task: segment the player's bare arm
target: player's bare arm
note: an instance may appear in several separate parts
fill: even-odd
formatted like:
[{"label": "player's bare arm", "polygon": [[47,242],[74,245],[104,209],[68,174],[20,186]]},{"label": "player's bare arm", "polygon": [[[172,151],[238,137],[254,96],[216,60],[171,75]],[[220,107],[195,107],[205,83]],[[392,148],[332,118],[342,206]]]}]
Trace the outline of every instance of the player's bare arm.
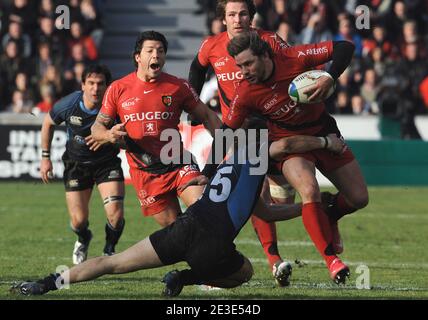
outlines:
[{"label": "player's bare arm", "polygon": [[41,137],[42,159],[40,165],[40,172],[41,178],[44,183],[48,183],[53,169],[52,163],[50,159],[50,155],[51,143],[53,137],[54,131],[54,126],[55,124],[52,119],[49,113],[47,113],[44,119],[41,131]]},{"label": "player's bare arm", "polygon": [[220,128],[222,124],[221,120],[218,117],[214,111],[213,111],[206,105],[201,101],[199,101],[199,103],[191,114],[191,115],[196,117],[199,121],[201,121],[205,128],[210,132],[211,136],[213,136],[214,138],[215,130]]},{"label": "player's bare arm", "polygon": [[270,145],[269,152],[269,156],[275,160],[280,161],[286,154],[297,153],[302,153],[307,152],[318,149],[326,149],[334,153],[342,153],[346,147],[345,143],[334,134],[330,134],[325,137],[305,136],[301,135],[289,137],[286,137],[274,142]]},{"label": "player's bare arm", "polygon": [[100,112],[97,117],[95,122],[91,128],[91,138],[100,145],[108,143],[113,143],[113,144],[121,142],[122,138],[127,135],[125,128],[126,123],[121,123],[114,125],[114,119],[110,117],[110,116]]}]

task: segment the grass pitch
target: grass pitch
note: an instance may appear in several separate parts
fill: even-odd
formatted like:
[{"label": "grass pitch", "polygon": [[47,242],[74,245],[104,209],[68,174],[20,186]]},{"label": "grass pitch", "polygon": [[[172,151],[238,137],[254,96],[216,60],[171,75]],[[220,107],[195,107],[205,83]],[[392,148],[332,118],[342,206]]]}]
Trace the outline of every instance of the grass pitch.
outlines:
[{"label": "grass pitch", "polygon": [[[255,275],[250,282],[236,289],[206,291],[197,286],[185,287],[178,299],[417,299],[428,299],[428,207],[427,202],[428,188],[398,187],[394,188],[370,187],[370,206],[357,213],[346,217],[339,223],[346,250],[340,257],[351,267],[351,278],[345,286],[337,287],[329,278],[327,270],[305,231],[300,218],[289,221],[277,223],[280,252],[284,258],[293,262],[292,286],[285,288],[276,287],[263,252],[249,222],[236,240],[237,248],[253,261]],[[69,228],[69,221],[65,203],[63,186],[59,183],[44,185],[37,183],[0,183],[0,299],[24,299],[8,293],[8,289],[14,281],[41,278],[52,272],[60,265],[71,265],[71,254],[76,238]],[[164,285],[159,281],[168,270],[186,267],[182,264],[151,270],[145,270],[129,274],[105,276],[93,281],[74,285],[68,290],[54,291],[36,299],[162,299],[161,292]],[[134,190],[128,185],[125,205],[126,227],[116,250],[122,251],[159,228],[152,218],[142,218]],[[104,243],[104,233],[105,217],[98,192],[94,190],[90,211],[90,227],[94,234],[89,252],[90,258],[101,254]],[[358,289],[356,285],[360,276],[357,269],[366,268],[360,266],[367,266],[370,276],[370,289]]]}]

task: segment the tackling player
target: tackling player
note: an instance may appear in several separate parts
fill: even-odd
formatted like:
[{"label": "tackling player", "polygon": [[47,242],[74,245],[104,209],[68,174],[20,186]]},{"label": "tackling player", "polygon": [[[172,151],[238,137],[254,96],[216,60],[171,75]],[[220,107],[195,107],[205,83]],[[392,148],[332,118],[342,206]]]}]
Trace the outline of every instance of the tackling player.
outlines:
[{"label": "tackling player", "polygon": [[70,225],[78,237],[74,247],[72,258],[75,265],[86,261],[89,245],[92,238],[92,232],[88,229],[89,203],[94,183],[96,183],[104,203],[104,207],[108,221],[105,227],[106,241],[103,253],[107,255],[115,254],[115,247],[123,231],[125,222],[123,205],[124,193],[124,179],[120,160],[117,156],[119,151],[119,147],[109,144],[101,147],[92,137],[90,129],[96,118],[100,108],[103,96],[111,79],[110,71],[105,66],[93,65],[87,67],[82,74],[82,90],[73,93],[65,97],[56,103],[44,119],[41,131],[42,160],[40,166],[40,174],[44,183],[48,183],[52,173],[53,167],[50,158],[50,149],[54,131],[54,126],[65,122],[68,136],[65,153],[62,158],[65,166],[63,178],[66,192],[66,202],[71,220]]},{"label": "tackling player", "polygon": [[[177,296],[185,285],[204,284],[225,288],[232,288],[250,280],[253,274],[253,269],[249,260],[237,251],[233,242],[249,218],[256,204],[261,208],[254,211],[264,213],[260,217],[270,221],[287,219],[301,209],[300,204],[275,205],[275,209],[267,210],[263,201],[258,201],[265,174],[251,174],[252,167],[256,167],[249,158],[244,164],[237,163],[242,149],[238,149],[232,156],[232,164],[226,161],[217,168],[215,176],[207,183],[206,177],[198,176],[196,183],[207,185],[201,197],[170,225],[158,231],[126,250],[111,257],[99,257],[91,259],[60,274],[56,273],[39,280],[20,282],[13,285],[10,291],[25,295],[41,295],[60,288],[65,285],[94,279],[106,274],[119,274],[160,267],[186,261],[191,268],[180,271],[175,270],[167,273],[163,279],[165,286],[163,294],[167,296]],[[295,150],[302,152],[323,147],[324,139],[315,137],[295,136],[287,139],[287,143],[294,145]],[[329,137],[329,150],[336,153],[342,152],[343,142],[336,137]],[[273,158],[283,157],[283,149],[280,142],[274,142],[268,150]],[[190,182],[182,188],[189,187]]]}]

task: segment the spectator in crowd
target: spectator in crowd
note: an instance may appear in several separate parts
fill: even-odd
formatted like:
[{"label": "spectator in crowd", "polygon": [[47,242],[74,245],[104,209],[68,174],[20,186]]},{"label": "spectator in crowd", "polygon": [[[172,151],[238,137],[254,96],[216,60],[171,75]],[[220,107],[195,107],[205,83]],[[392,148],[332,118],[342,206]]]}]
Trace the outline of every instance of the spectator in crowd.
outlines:
[{"label": "spectator in crowd", "polygon": [[44,83],[40,85],[40,91],[41,101],[37,103],[35,107],[33,109],[33,113],[41,113],[39,112],[45,113],[49,112],[52,108],[55,102],[55,91],[52,85],[45,83]]},{"label": "spectator in crowd", "polygon": [[363,50],[362,52],[364,57],[369,56],[375,48],[380,47],[384,55],[391,55],[393,47],[391,42],[387,40],[386,35],[387,35],[387,31],[383,25],[378,24],[373,27],[373,33],[371,37],[367,39],[363,40]]},{"label": "spectator in crowd", "polygon": [[339,33],[334,36],[334,40],[336,41],[345,40],[353,42],[355,46],[355,49],[354,56],[358,58],[361,57],[362,53],[362,39],[360,35],[355,32],[354,28],[353,23],[350,17],[349,16],[344,18],[339,21]]},{"label": "spectator in crowd", "polygon": [[46,72],[41,79],[39,83],[39,87],[40,87],[44,84],[46,84],[51,85],[54,90],[54,95],[58,97],[64,96],[63,95],[63,85],[61,76],[59,70],[56,66],[52,65],[49,65],[46,70]]},{"label": "spectator in crowd", "polygon": [[15,81],[16,74],[21,70],[26,70],[27,65],[25,59],[21,58],[19,54],[18,43],[14,40],[9,40],[6,45],[4,52],[0,57],[0,71],[3,82],[5,87],[6,103],[10,103],[11,90]]},{"label": "spectator in crowd", "polygon": [[396,42],[401,34],[404,23],[408,18],[406,6],[404,2],[400,0],[395,2],[393,6],[393,10],[385,17],[386,27],[390,34],[392,42]]},{"label": "spectator in crowd", "polygon": [[360,94],[365,103],[365,107],[368,113],[373,114],[378,114],[379,110],[377,102],[378,94],[380,89],[379,88],[376,74],[374,69],[366,69],[364,75],[364,81],[362,85],[360,90]]},{"label": "spectator in crowd", "polygon": [[350,102],[349,96],[347,92],[343,90],[344,91],[341,91],[337,92],[337,108],[335,111],[335,113],[342,114],[351,114],[353,113],[352,108]]},{"label": "spectator in crowd", "polygon": [[68,41],[68,45],[71,52],[76,45],[80,44],[85,50],[85,57],[91,61],[95,61],[98,57],[98,50],[96,46],[94,41],[91,36],[87,36],[83,34],[83,28],[81,22],[76,21],[71,23],[71,27],[70,31],[71,35],[71,39]]},{"label": "spectator in crowd", "polygon": [[351,99],[351,106],[353,114],[358,115],[367,115],[369,112],[367,104],[365,104],[364,99],[360,96],[362,95],[354,95]]},{"label": "spectator in crowd", "polygon": [[327,29],[326,20],[325,16],[318,12],[315,12],[309,16],[306,26],[303,29],[301,33],[301,43],[306,44],[314,43],[318,43],[324,41],[332,40],[333,36],[331,32]]},{"label": "spectator in crowd", "polygon": [[104,32],[103,31],[101,19],[94,5],[92,0],[82,0],[80,6],[82,17],[83,17],[84,33],[89,35],[93,40],[97,48],[99,48],[103,37]]},{"label": "spectator in crowd", "polygon": [[38,44],[38,53],[35,59],[34,60],[33,69],[34,67],[34,75],[37,83],[37,79],[43,78],[43,77],[46,73],[49,65],[58,65],[58,63],[54,58],[51,52],[51,48],[49,44],[50,43],[43,42]]},{"label": "spectator in crowd", "polygon": [[14,21],[22,24],[23,29],[23,33],[30,34],[28,35],[33,36],[37,26],[37,5],[38,1],[18,0],[13,0],[9,15],[9,22]]},{"label": "spectator in crowd", "polygon": [[7,107],[7,111],[15,113],[29,113],[34,105],[30,101],[26,100],[24,95],[21,91],[17,90],[15,90],[12,94],[12,100],[11,104]]},{"label": "spectator in crowd", "polygon": [[22,71],[18,72],[15,78],[15,81],[13,91],[19,91],[23,93],[24,100],[29,102],[33,104],[35,100],[34,91],[30,83],[27,73],[26,73]]},{"label": "spectator in crowd", "polygon": [[419,35],[417,27],[417,22],[414,20],[408,20],[404,22],[402,29],[401,36],[399,40],[399,45],[402,56],[406,56],[406,50],[407,44],[417,44],[419,52],[419,57],[423,59],[427,57],[427,50],[426,45],[423,38]]},{"label": "spectator in crowd", "polygon": [[55,14],[55,9],[54,5],[53,0],[42,0],[40,1],[39,12],[39,17],[48,17],[52,19],[55,19],[56,15]]},{"label": "spectator in crowd", "polygon": [[293,45],[297,43],[297,36],[288,22],[289,21],[281,21],[278,26],[276,30],[276,32],[284,41],[290,45]]},{"label": "spectator in crowd", "polygon": [[23,33],[22,30],[21,23],[12,21],[9,23],[8,32],[3,36],[2,41],[2,47],[4,48],[9,40],[13,40],[18,44],[19,50],[21,53],[23,57],[27,58],[31,56],[32,52],[31,39],[29,35]]},{"label": "spectator in crowd", "polygon": [[41,16],[39,19],[39,30],[37,34],[38,43],[49,43],[53,56],[57,58],[60,61],[62,61],[64,56],[65,48],[64,38],[62,37],[60,32],[56,32],[55,26],[55,22],[53,18],[48,16]]}]

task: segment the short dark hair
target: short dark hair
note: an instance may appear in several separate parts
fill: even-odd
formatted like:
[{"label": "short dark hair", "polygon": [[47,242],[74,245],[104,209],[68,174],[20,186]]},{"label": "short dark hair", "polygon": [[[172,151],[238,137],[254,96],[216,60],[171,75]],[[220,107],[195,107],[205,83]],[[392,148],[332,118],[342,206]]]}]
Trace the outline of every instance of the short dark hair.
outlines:
[{"label": "short dark hair", "polygon": [[216,16],[222,20],[225,18],[225,11],[227,3],[232,2],[238,2],[245,3],[247,6],[249,12],[250,18],[250,20],[253,20],[253,18],[256,12],[256,8],[254,4],[253,0],[218,0],[216,8]]},{"label": "short dark hair", "polygon": [[104,65],[94,64],[86,66],[82,74],[82,83],[85,83],[86,79],[92,74],[100,74],[104,75],[107,87],[109,85],[110,85],[112,78],[110,70]]},{"label": "short dark hair", "polygon": [[261,39],[259,35],[255,32],[251,31],[252,32],[246,32],[236,36],[231,40],[227,46],[228,53],[233,57],[235,57],[245,50],[250,49],[255,56],[262,56],[267,52],[270,58],[273,59],[273,53],[272,49],[267,42]]},{"label": "short dark hair", "polygon": [[168,47],[168,42],[163,34],[160,33],[156,31],[150,30],[152,31],[147,31],[143,32],[139,35],[135,44],[134,51],[132,56],[134,64],[137,68],[138,64],[135,60],[135,55],[140,54],[141,51],[144,43],[146,40],[150,40],[162,42],[165,52],[166,53],[167,53]]}]

